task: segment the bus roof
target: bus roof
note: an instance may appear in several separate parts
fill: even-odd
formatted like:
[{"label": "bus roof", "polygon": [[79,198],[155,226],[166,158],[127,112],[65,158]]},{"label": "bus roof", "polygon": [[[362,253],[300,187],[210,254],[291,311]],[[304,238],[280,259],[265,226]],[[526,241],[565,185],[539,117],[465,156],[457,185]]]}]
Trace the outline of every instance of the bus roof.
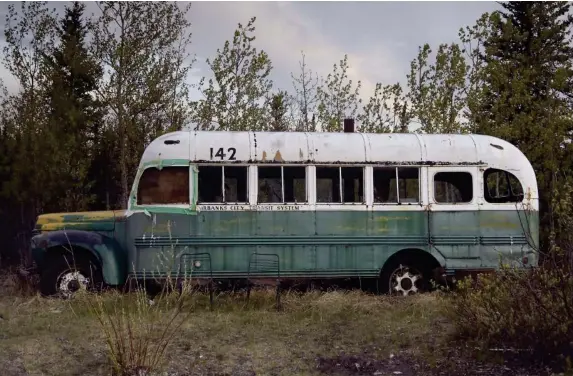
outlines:
[{"label": "bus roof", "polygon": [[141,159],[142,166],[157,160],[188,160],[194,162],[223,163],[273,163],[351,164],[446,165],[484,165],[509,171],[516,175],[524,184],[536,192],[537,188],[534,172],[530,163],[521,151],[510,143],[493,136],[468,134],[369,133],[285,132],[219,131],[199,131],[190,130],[167,133],[153,140],[147,147]]},{"label": "bus roof", "polygon": [[[491,165],[510,170],[527,169],[530,165],[529,161],[516,147],[505,141],[491,136],[463,134],[369,133],[286,132],[177,131],[160,136],[153,140],[147,147],[142,157],[142,163],[160,159],[185,159],[198,162],[245,162],[319,163],[434,164],[444,164],[467,165],[478,164]],[[222,151],[216,155],[221,147]]]}]

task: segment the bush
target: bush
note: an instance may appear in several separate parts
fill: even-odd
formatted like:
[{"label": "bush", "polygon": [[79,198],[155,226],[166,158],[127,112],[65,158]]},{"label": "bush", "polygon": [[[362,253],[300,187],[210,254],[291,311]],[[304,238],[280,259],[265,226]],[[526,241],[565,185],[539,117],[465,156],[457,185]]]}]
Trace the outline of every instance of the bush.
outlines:
[{"label": "bush", "polygon": [[108,358],[114,376],[138,376],[149,375],[160,370],[165,364],[168,349],[178,333],[179,329],[191,313],[184,301],[189,290],[184,286],[179,290],[167,287],[162,289],[160,293],[150,300],[145,288],[137,285],[135,291],[125,294],[118,291],[109,291],[103,294],[96,294],[83,291],[75,296],[75,305],[84,305],[95,316],[101,327],[105,338],[108,350]]},{"label": "bush", "polygon": [[451,315],[457,334],[463,338],[476,340],[480,345],[486,348],[496,347],[526,350],[534,360],[545,362],[559,360],[570,362],[573,352],[573,274],[569,272],[569,268],[540,268],[527,271],[503,266],[497,273],[481,275],[475,280],[468,278],[460,282],[451,297]]}]

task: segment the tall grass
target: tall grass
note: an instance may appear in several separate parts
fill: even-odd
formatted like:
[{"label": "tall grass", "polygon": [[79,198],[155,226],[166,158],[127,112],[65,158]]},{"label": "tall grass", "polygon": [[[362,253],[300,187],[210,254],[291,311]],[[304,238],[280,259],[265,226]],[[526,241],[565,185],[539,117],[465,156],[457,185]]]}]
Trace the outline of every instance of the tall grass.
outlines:
[{"label": "tall grass", "polygon": [[[127,283],[128,291],[109,290],[104,293],[91,293],[85,290],[75,297],[84,302],[101,326],[107,346],[109,360],[113,376],[145,376],[158,371],[165,365],[168,348],[176,337],[181,326],[188,318],[192,311],[185,303],[191,292],[190,275],[185,275],[180,284],[169,273],[160,281],[150,278],[147,283],[161,286],[160,292],[150,299],[145,278],[141,281],[134,280],[134,287]],[[172,244],[170,252],[163,252],[156,266],[158,271],[171,270],[177,259],[176,244]],[[168,233],[171,240],[171,225],[168,221]]]},{"label": "tall grass", "polygon": [[74,300],[83,302],[99,323],[106,341],[109,362],[114,376],[141,376],[148,375],[161,369],[165,364],[166,354],[171,343],[176,337],[181,326],[188,318],[192,311],[185,303],[187,289],[180,290],[164,288],[152,301],[143,286],[138,286],[132,291],[125,293],[114,290],[101,294],[83,292],[77,295]]}]

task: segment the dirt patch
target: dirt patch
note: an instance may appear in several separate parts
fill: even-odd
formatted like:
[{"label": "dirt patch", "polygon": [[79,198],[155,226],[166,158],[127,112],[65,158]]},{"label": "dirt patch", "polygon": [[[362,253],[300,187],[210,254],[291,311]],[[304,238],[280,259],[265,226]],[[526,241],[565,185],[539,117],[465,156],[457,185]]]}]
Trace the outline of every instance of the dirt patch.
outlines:
[{"label": "dirt patch", "polygon": [[434,354],[435,359],[431,364],[426,360],[409,352],[406,352],[383,359],[376,358],[364,353],[357,355],[343,354],[329,358],[317,357],[317,369],[321,374],[342,376],[353,375],[392,376],[398,375],[405,376],[448,376],[453,375],[476,376],[544,376],[552,374],[549,370],[538,366],[519,364],[514,361],[502,359],[498,362],[494,362],[490,359],[486,361],[480,361],[463,355],[459,349],[449,349],[441,353]]},{"label": "dirt patch", "polygon": [[394,375],[411,376],[418,375],[419,366],[405,357],[392,355],[386,359],[374,359],[367,354],[353,355],[342,354],[332,358],[328,358],[320,357],[316,359],[318,363],[317,368],[320,372],[330,375]]}]

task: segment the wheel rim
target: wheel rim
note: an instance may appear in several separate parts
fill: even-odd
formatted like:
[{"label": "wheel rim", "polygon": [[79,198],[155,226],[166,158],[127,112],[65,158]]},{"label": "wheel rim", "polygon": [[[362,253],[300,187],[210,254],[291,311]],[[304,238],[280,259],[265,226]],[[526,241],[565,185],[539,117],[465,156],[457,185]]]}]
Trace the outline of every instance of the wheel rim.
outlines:
[{"label": "wheel rim", "polygon": [[422,283],[423,285],[423,276],[417,269],[407,266],[400,265],[392,274],[390,277],[390,288],[392,294],[407,296],[419,293],[423,290]]},{"label": "wheel rim", "polygon": [[57,289],[59,293],[65,296],[71,296],[76,292],[80,290],[86,290],[90,282],[89,278],[80,272],[76,270],[70,270],[61,274],[58,280]]}]

